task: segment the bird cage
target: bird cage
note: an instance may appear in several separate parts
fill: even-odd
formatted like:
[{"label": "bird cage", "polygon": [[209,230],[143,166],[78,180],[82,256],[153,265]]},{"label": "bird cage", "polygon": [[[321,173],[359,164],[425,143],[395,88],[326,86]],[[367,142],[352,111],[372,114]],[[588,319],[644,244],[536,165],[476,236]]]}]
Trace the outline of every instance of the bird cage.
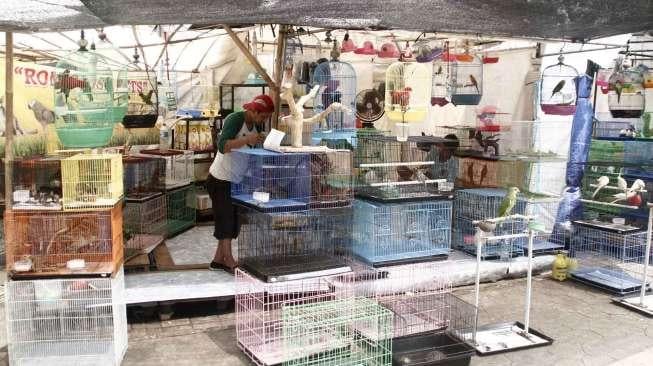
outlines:
[{"label": "bird cage", "polygon": [[352,167],[352,153],[348,150],[328,150],[324,152],[314,152],[310,153],[310,158],[311,190],[309,204],[311,208],[349,206],[353,200],[354,192],[353,188]]},{"label": "bird cage", "polygon": [[123,181],[124,193],[127,198],[160,191],[165,188],[165,178],[166,164],[165,160],[152,157],[138,156],[130,156],[122,155],[123,173]]},{"label": "bird cage", "polygon": [[309,153],[280,153],[262,149],[238,149],[231,152],[232,169],[231,192],[232,198],[244,204],[253,206],[262,211],[278,211],[301,210],[306,208],[311,192],[311,159]]},{"label": "bird cage", "polygon": [[284,359],[289,361],[283,362],[283,366],[340,365],[358,365],[369,364],[391,366],[392,362],[392,312],[373,300],[362,297],[358,298],[333,300],[282,307],[282,324]]},{"label": "bird cage", "polygon": [[543,70],[540,85],[540,107],[545,114],[554,115],[572,115],[575,113],[577,92],[575,78],[579,76],[577,70],[571,66],[564,63],[564,58],[562,55],[558,57],[558,63],[547,67]]},{"label": "bird cage", "polygon": [[185,83],[189,84],[183,90],[179,92],[177,103],[177,109],[176,116],[183,118],[202,118],[217,117],[220,110],[219,95],[219,88],[200,79],[199,73],[191,73],[190,79]]},{"label": "bird cage", "polygon": [[[481,260],[491,260],[510,261],[516,257],[523,256],[528,245],[527,238],[523,237],[509,237],[513,235],[523,234],[527,230],[528,222],[523,219],[511,219],[498,224],[491,232],[484,232],[477,228],[473,220],[457,217],[453,220],[452,239],[452,244],[456,249],[474,256],[477,256],[477,246],[482,243],[481,248]],[[565,243],[552,239],[553,243],[546,240],[541,240],[542,248],[541,253],[550,253],[555,250],[547,248],[563,249]],[[503,238],[497,239],[482,240],[500,235]]]},{"label": "bird cage", "polygon": [[13,281],[6,282],[5,289],[7,323],[8,363],[15,365],[42,364],[47,365],[91,365],[116,366],[120,365],[128,347],[128,329],[125,300],[124,277],[121,267],[112,278],[41,279]]},{"label": "bird cage", "polygon": [[32,157],[21,158],[11,161],[13,174],[13,210],[31,209],[44,210],[59,210],[62,208],[61,203],[62,192],[61,179],[61,166],[59,157],[51,157],[38,156]]},{"label": "bird cage", "polygon": [[455,56],[455,60],[451,62],[451,72],[450,76],[451,92],[451,103],[455,105],[479,105],[483,92],[483,63],[480,57],[465,52],[464,54],[459,54]]},{"label": "bird cage", "polygon": [[424,121],[428,115],[428,111],[431,94],[431,68],[425,64],[419,63],[395,62],[388,67],[386,71],[385,92],[385,109],[387,117],[391,121],[401,123],[411,123]]},{"label": "bird cage", "polygon": [[113,207],[123,196],[123,175],[122,156],[118,154],[78,154],[61,160],[63,201],[63,210],[80,210]]},{"label": "bird cage", "polygon": [[510,113],[501,112],[497,107],[489,105],[479,109],[478,109],[476,114],[477,120],[477,131],[486,132],[498,132],[508,130],[510,129],[512,119]]},{"label": "bird cage", "polygon": [[161,159],[165,161],[165,189],[172,189],[187,185],[193,182],[194,176],[194,152],[186,150],[176,150],[170,149],[166,150],[154,149],[149,150],[141,150],[139,154],[135,154],[135,156],[146,156]]},{"label": "bird cage", "polygon": [[593,139],[604,140],[632,140],[636,138],[640,138],[643,134],[640,134],[641,127],[637,120],[629,118],[613,118],[609,113],[597,113],[593,122],[592,134]]},{"label": "bird cage", "polygon": [[191,121],[187,120],[176,124],[174,128],[173,143],[173,148],[181,150],[190,150],[200,153],[213,152],[214,148],[211,123],[207,120],[199,120]]},{"label": "bird cage", "polygon": [[450,76],[452,69],[452,64],[448,57],[445,57],[444,53],[433,61],[432,70],[431,106],[437,105],[441,107],[449,103],[451,96]]},{"label": "bird cage", "polygon": [[125,68],[117,69],[108,59],[93,51],[80,50],[64,56],[56,65],[54,88],[54,96],[55,128],[61,144],[66,148],[82,148],[106,146],[109,142],[113,133],[114,125],[122,120],[127,111],[128,106],[127,83]]},{"label": "bird cage", "polygon": [[453,189],[453,181],[457,175],[456,159],[452,156],[457,144],[456,140],[424,136],[409,137],[406,142],[398,141],[394,138],[381,135],[370,135],[358,137],[354,156],[356,169],[356,195],[378,200],[391,201],[425,198],[437,198],[449,195]]},{"label": "bird cage", "polygon": [[122,227],[123,223],[122,204],[117,204],[112,208],[104,210],[80,212],[40,211],[7,211],[5,215],[5,236],[7,259],[7,268],[13,278],[45,276],[74,276],[94,274],[104,275],[113,273],[121,266],[123,255],[123,240]]},{"label": "bird cage", "polygon": [[452,201],[444,200],[398,203],[384,203],[355,199],[354,204],[354,239],[352,243],[352,251],[354,256],[373,266],[383,266],[440,259],[446,259],[450,249],[451,217]]},{"label": "bird cage", "polygon": [[235,286],[237,290],[235,295],[236,333],[237,345],[255,364],[263,366],[279,365],[290,361],[284,354],[283,308],[316,303],[335,299],[326,277],[297,280],[277,283],[266,283],[239,268],[235,271]]},{"label": "bird cage", "polygon": [[165,191],[167,216],[166,221],[166,237],[169,238],[195,225],[196,216],[195,203],[195,188],[194,184],[189,184],[189,185]]},{"label": "bird cage", "polygon": [[608,98],[608,107],[613,117],[618,118],[640,118],[644,110],[645,100],[645,93],[643,83],[643,77],[641,73],[635,69],[621,64],[621,60],[617,60],[614,71],[608,80],[609,85]]},{"label": "bird cage", "polygon": [[125,128],[150,128],[154,127],[158,117],[159,95],[157,79],[155,72],[145,71],[141,71],[137,72],[133,71],[128,73],[128,79],[129,101],[127,111],[121,122]]},{"label": "bird cage", "polygon": [[356,73],[353,67],[349,63],[337,61],[330,61],[319,64],[316,68],[313,74],[312,85],[321,85],[314,103],[314,110],[316,114],[325,110],[333,103],[340,103],[345,109],[331,111],[333,112],[326,117],[327,129],[332,130],[341,130],[349,128],[355,128],[355,110],[356,88]]},{"label": "bird cage", "polygon": [[590,145],[589,157],[588,157],[587,161],[592,162],[606,162],[618,164],[624,162],[624,149],[625,143],[622,141],[611,141],[593,140]]},{"label": "bird cage", "polygon": [[148,253],[164,240],[166,234],[167,222],[166,196],[160,193],[141,198],[139,197],[127,198],[124,205],[123,216],[124,226],[123,228],[125,259],[135,254]]},{"label": "bird cage", "polygon": [[[574,233],[571,245],[570,255],[577,260],[578,264],[577,268],[571,271],[571,279],[614,293],[622,295],[639,291],[642,285],[642,275],[644,271],[644,265],[646,241],[646,232],[636,227],[593,220],[573,222]],[[647,270],[651,273],[651,267]]]},{"label": "bird cage", "polygon": [[243,208],[241,215],[241,222],[247,223],[242,226],[238,241],[238,258],[241,268],[266,282],[275,282],[347,272],[351,269],[336,255],[336,251],[349,247],[351,239],[352,211],[351,207],[343,208],[315,209],[303,211],[265,213],[249,208]]}]

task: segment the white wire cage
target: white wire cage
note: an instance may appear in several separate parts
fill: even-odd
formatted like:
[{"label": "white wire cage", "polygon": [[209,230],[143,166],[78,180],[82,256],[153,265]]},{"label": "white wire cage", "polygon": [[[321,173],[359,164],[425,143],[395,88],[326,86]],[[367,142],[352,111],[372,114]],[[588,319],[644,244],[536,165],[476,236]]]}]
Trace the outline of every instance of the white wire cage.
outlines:
[{"label": "white wire cage", "polygon": [[355,108],[356,90],[356,73],[352,65],[346,62],[334,61],[320,63],[315,69],[312,80],[312,86],[319,85],[320,88],[314,102],[314,109],[315,113],[319,113],[325,110],[333,103],[339,103],[346,108],[334,111],[327,116],[326,121],[328,130],[341,130],[355,128]]},{"label": "white wire cage", "polygon": [[[620,295],[637,292],[641,289],[644,270],[644,262],[646,255],[646,232],[636,227],[591,220],[574,222],[574,233],[570,253],[578,262],[577,268],[571,271],[571,276],[574,280]],[[653,269],[649,264],[646,286],[649,286],[652,279],[651,273]]]},{"label": "white wire cage", "polygon": [[115,366],[120,365],[128,344],[126,309],[124,294],[124,276],[121,268],[112,278],[74,279],[50,279],[15,281],[8,281],[5,285],[9,363],[13,365],[73,365],[94,366],[98,365]]},{"label": "white wire cage", "polygon": [[243,222],[238,240],[238,258],[241,266],[253,275],[267,282],[275,282],[341,273],[350,271],[349,267],[343,259],[341,253],[351,245],[352,207],[307,210],[303,211],[265,213],[251,208],[242,207],[239,221]]},{"label": "white wire cage", "polygon": [[645,108],[645,93],[643,83],[644,79],[641,73],[634,68],[630,68],[621,64],[619,59],[614,71],[608,80],[609,85],[608,90],[608,107],[613,117],[618,118],[640,118]]},{"label": "white wire cage", "polygon": [[219,96],[219,90],[218,86],[212,85],[204,81],[198,76],[191,74],[189,85],[185,89],[178,91],[177,106],[176,116],[183,118],[207,118],[216,117],[220,109]]},{"label": "white wire cage", "polygon": [[575,68],[564,63],[564,58],[561,54],[558,59],[558,63],[549,66],[544,69],[542,73],[540,87],[540,107],[545,114],[554,115],[573,115],[576,108],[576,98],[577,94],[576,90],[575,79],[579,74]]},{"label": "white wire cage", "polygon": [[165,189],[173,189],[190,184],[194,179],[194,152],[189,150],[175,150],[171,149],[167,150],[151,149],[153,150],[142,150],[134,156],[144,156],[157,158],[165,160]]},{"label": "white wire cage", "polygon": [[451,103],[455,105],[479,105],[483,92],[483,62],[479,56],[466,53],[456,55],[454,60],[451,65],[450,83],[451,85]]},{"label": "white wire cage", "polygon": [[387,118],[391,121],[401,123],[422,122],[427,118],[430,105],[431,93],[431,77],[432,71],[430,67],[425,64],[419,63],[395,62],[387,68],[386,73],[385,96],[385,101],[384,105]]}]

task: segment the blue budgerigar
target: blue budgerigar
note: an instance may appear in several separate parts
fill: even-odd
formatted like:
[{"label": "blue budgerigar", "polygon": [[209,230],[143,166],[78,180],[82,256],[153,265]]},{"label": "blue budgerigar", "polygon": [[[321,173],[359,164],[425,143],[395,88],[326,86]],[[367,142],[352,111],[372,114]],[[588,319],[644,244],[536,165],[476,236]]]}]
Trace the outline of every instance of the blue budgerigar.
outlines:
[{"label": "blue budgerigar", "polygon": [[521,191],[516,187],[510,187],[506,195],[500,205],[499,210],[498,217],[505,217],[510,215],[517,202],[517,194]]}]

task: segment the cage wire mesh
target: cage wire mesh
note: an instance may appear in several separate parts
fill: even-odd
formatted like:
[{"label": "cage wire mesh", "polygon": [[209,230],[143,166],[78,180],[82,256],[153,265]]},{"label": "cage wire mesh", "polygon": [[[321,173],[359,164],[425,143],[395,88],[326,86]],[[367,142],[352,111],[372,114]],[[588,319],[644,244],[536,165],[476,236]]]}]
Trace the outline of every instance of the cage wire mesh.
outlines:
[{"label": "cage wire mesh", "polygon": [[554,115],[574,115],[576,107],[576,95],[577,97],[575,78],[579,76],[577,70],[571,66],[564,63],[564,57],[560,55],[556,64],[548,66],[543,70],[540,85],[540,107],[545,114]]},{"label": "cage wire mesh", "polygon": [[[255,206],[257,209],[271,212],[276,211],[302,210],[307,207],[311,193],[311,157],[309,153],[279,153],[262,149],[239,149],[231,152],[232,198],[244,204]],[[264,196],[268,194],[267,200],[258,196]]]},{"label": "cage wire mesh", "polygon": [[171,190],[165,192],[165,204],[167,213],[166,220],[166,237],[171,237],[195,225],[196,216],[195,203],[195,187],[193,183],[188,185]]},{"label": "cage wire mesh", "polygon": [[155,192],[159,192],[165,189],[165,184],[166,164],[165,160],[151,157],[139,156],[128,156],[126,155],[122,157],[123,171],[123,181],[124,191],[126,198],[137,199],[141,199]]},{"label": "cage wire mesh", "polygon": [[[39,156],[19,159],[11,161],[13,176],[13,209],[38,209],[45,210],[52,209],[57,210],[61,209],[62,186],[61,167],[60,158],[56,157],[51,157]],[[4,189],[4,181],[2,187]]]},{"label": "cage wire mesh", "polygon": [[650,131],[642,131],[643,123],[640,119],[624,118],[615,118],[608,114],[602,113],[597,113],[593,123],[593,138],[600,140],[631,140],[635,138],[652,138]]},{"label": "cage wire mesh", "polygon": [[179,91],[177,103],[177,109],[176,116],[184,118],[201,118],[216,117],[220,109],[219,96],[219,88],[204,81],[198,76],[191,74],[189,85],[183,91]]},{"label": "cage wire mesh", "polygon": [[452,70],[451,63],[447,57],[442,56],[433,61],[431,96],[430,104],[433,106],[437,105],[441,107],[449,103],[449,99],[451,98],[451,94],[450,75]]},{"label": "cage wire mesh", "polygon": [[335,110],[326,117],[327,129],[339,130],[355,128],[355,113],[356,85],[356,73],[353,67],[349,63],[337,61],[322,62],[316,67],[313,75],[312,82],[313,86],[318,85],[320,86],[314,102],[314,109],[315,113],[319,113],[325,110],[333,103],[340,103],[347,110]]},{"label": "cage wire mesh", "polygon": [[590,146],[588,162],[607,162],[617,164],[624,162],[625,142],[623,141],[613,141],[593,140]]},{"label": "cage wire mesh", "polygon": [[472,157],[459,157],[457,186],[464,188],[473,188],[496,187],[513,186],[524,187],[526,178],[529,173],[529,163],[514,158],[492,159]]},{"label": "cage wire mesh", "polygon": [[53,94],[56,132],[62,145],[66,148],[81,148],[107,146],[112,135],[115,123],[121,122],[128,108],[128,98],[126,72],[124,66],[117,67],[104,57],[93,51],[75,51],[65,56],[57,63]]},{"label": "cage wire mesh", "polygon": [[128,107],[126,113],[122,119],[122,123],[125,128],[150,128],[154,127],[158,117],[159,96],[156,72],[147,71],[131,71],[127,73],[128,87]]},{"label": "cage wire mesh", "polygon": [[364,298],[332,300],[314,303],[282,307],[282,322],[284,359],[289,360],[283,363],[284,366],[333,365],[392,365],[392,312],[370,299]]},{"label": "cage wire mesh", "polygon": [[352,153],[348,150],[328,150],[324,152],[310,152],[310,158],[311,190],[309,204],[311,208],[349,206],[353,200],[354,192],[353,188],[352,167]]},{"label": "cage wire mesh", "polygon": [[112,273],[119,268],[123,255],[123,227],[122,204],[117,204],[111,209],[99,211],[77,212],[33,211],[6,211],[5,216],[5,237],[7,256],[7,267],[13,277],[103,274]]},{"label": "cage wire mesh", "polygon": [[644,110],[645,104],[644,77],[636,68],[629,67],[626,63],[622,63],[622,59],[618,59],[616,63],[614,71],[608,80],[608,107],[613,117],[618,118],[637,118],[641,116]]},{"label": "cage wire mesh", "polygon": [[455,59],[451,64],[450,85],[451,83],[451,103],[455,105],[478,105],[481,99],[483,92],[483,63],[480,57],[471,54],[467,53],[455,55]]},{"label": "cage wire mesh", "polygon": [[426,119],[430,105],[431,91],[431,77],[432,71],[430,67],[425,64],[419,63],[395,62],[388,67],[386,71],[385,94],[385,103],[384,103],[386,115],[390,121],[403,123],[414,122],[421,122]]},{"label": "cage wire mesh", "polygon": [[115,366],[120,365],[127,348],[128,341],[126,311],[124,295],[124,276],[120,268],[113,278],[73,279],[45,279],[16,281],[10,280],[5,284],[9,362],[13,365],[42,364],[49,365],[98,365]]},{"label": "cage wire mesh", "polygon": [[[641,289],[643,278],[646,243],[646,232],[633,227],[627,227],[628,231],[616,231],[599,222],[575,222],[574,227],[574,235],[570,252],[571,256],[576,259],[578,263],[577,268],[571,271],[572,278],[578,281],[613,293],[622,294],[635,292]],[[652,278],[651,272],[652,268],[649,264],[647,282],[648,287]]]},{"label": "cage wire mesh", "polygon": [[452,156],[457,142],[453,140],[427,136],[419,136],[409,137],[407,141],[398,141],[394,137],[379,135],[358,136],[356,140],[356,149],[354,154],[356,181],[356,194],[365,197],[382,200],[399,200],[440,197],[451,193],[458,168],[456,159]]},{"label": "cage wire mesh", "polygon": [[438,259],[444,259],[448,256],[450,248],[451,220],[451,212],[452,204],[450,200],[443,200],[397,203],[385,203],[355,199],[354,204],[354,220],[353,229],[352,254],[366,263],[376,266],[381,266]]},{"label": "cage wire mesh", "polygon": [[114,206],[123,197],[123,174],[122,157],[118,154],[78,154],[61,160],[63,201],[63,210],[100,209]]},{"label": "cage wire mesh", "polygon": [[263,84],[222,84],[219,86],[220,96],[220,116],[225,117],[231,113],[243,110],[243,105],[253,100],[257,95],[270,93],[268,87],[263,81]]},{"label": "cage wire mesh", "polygon": [[192,183],[194,178],[194,168],[193,164],[194,160],[194,152],[187,150],[175,150],[171,149],[167,150],[152,149],[150,150],[141,150],[139,154],[133,154],[138,157],[142,155],[159,158],[165,161],[165,189],[172,189]]},{"label": "cage wire mesh", "polygon": [[138,200],[126,199],[123,212],[124,227],[123,228],[125,259],[136,253],[141,253],[144,249],[149,249],[161,243],[165,239],[167,224],[167,217],[166,196],[160,193],[142,200]]},{"label": "cage wire mesh", "polygon": [[237,291],[235,296],[236,318],[236,335],[238,347],[257,365],[266,366],[281,364],[290,361],[284,353],[283,311],[284,307],[312,304],[335,299],[334,295],[330,285],[325,277],[307,279],[275,283],[266,283],[239,268],[235,274],[235,280]]},{"label": "cage wire mesh", "polygon": [[351,270],[340,257],[340,252],[350,246],[352,221],[352,207],[307,210],[282,213],[277,212],[271,213],[261,212],[251,208],[242,207],[240,219],[243,223],[238,241],[238,258],[241,266],[253,275],[267,282],[291,280],[295,278],[340,273]]}]

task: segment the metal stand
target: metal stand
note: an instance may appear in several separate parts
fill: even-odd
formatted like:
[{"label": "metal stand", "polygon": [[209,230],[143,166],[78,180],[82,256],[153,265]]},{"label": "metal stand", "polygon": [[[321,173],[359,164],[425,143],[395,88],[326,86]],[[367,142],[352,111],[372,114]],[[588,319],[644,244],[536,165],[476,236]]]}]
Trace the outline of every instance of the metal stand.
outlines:
[{"label": "metal stand", "polygon": [[[476,321],[478,326],[478,316],[480,297],[480,270],[482,246],[489,240],[528,238],[528,263],[526,293],[524,315],[524,322],[502,323],[482,326],[477,328],[475,344],[475,349],[480,356],[506,352],[549,345],[553,343],[553,339],[535,330],[530,327],[530,314],[532,287],[533,245],[535,230],[532,226],[534,217],[521,215],[512,215],[504,217],[486,220],[473,221],[477,226],[482,221],[494,223],[498,223],[512,219],[525,219],[529,221],[528,232],[506,235],[485,237],[477,242],[477,257],[475,291]],[[480,229],[476,227],[477,233]]]},{"label": "metal stand", "polygon": [[639,296],[624,297],[618,298],[614,298],[613,302],[628,308],[632,310],[640,312],[648,316],[653,317],[653,294],[647,295],[646,294],[648,287],[648,268],[650,263],[652,234],[653,230],[653,203],[648,203],[649,210],[649,214],[646,244],[642,275],[642,283]]}]

